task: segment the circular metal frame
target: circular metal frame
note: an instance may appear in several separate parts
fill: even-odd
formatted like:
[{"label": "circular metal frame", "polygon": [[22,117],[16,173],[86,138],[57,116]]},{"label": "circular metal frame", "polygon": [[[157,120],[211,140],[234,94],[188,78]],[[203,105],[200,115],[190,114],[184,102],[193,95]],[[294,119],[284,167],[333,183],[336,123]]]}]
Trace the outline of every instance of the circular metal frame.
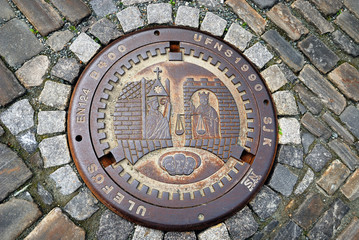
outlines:
[{"label": "circular metal frame", "polygon": [[[180,231],[202,229],[223,220],[246,205],[264,183],[272,167],[277,146],[277,119],[271,96],[263,80],[248,60],[232,46],[208,34],[178,27],[163,27],[139,31],[114,41],[97,55],[85,69],[76,86],[71,99],[68,120],[68,136],[71,153],[81,176],[90,189],[102,203],[125,218],[142,225],[163,230]],[[115,104],[112,98],[118,99],[120,94],[117,88],[124,88],[123,79],[137,76],[144,69],[152,69],[162,62],[156,60],[156,56],[168,58],[168,61],[182,62],[193,71],[205,72],[202,67],[213,73],[222,89],[227,88],[236,103],[241,120],[238,141],[227,143],[228,156],[221,155],[223,169],[221,173],[209,173],[207,169],[191,178],[192,172],[185,169],[177,179],[174,171],[166,173],[169,179],[176,180],[176,184],[164,183],[156,190],[156,185],[160,180],[153,180],[153,172],[147,171],[149,164],[135,168],[142,160],[156,155],[156,151],[162,151],[158,161],[161,169],[167,170],[165,165],[176,154],[171,142],[159,141],[167,147],[155,147],[151,150],[154,154],[143,154],[137,159],[128,157],[122,148],[113,146],[127,140],[114,139],[110,129],[108,120],[113,118]],[[210,154],[206,149],[197,146],[202,140],[186,140],[183,153],[193,162],[193,171],[201,165],[200,159],[204,154],[210,159],[217,159],[218,152],[213,150]],[[146,62],[141,70],[135,67],[142,62]],[[146,59],[154,59],[155,64],[147,63]],[[184,68],[181,74],[192,74]],[[142,80],[142,86],[147,86],[148,80]],[[193,190],[186,192],[185,187],[181,188],[181,184]],[[171,190],[171,186],[178,187],[177,192]],[[154,181],[154,186],[145,181]],[[188,178],[188,183],[179,181]],[[159,79],[159,69],[157,69],[157,79]],[[210,183],[202,179],[212,179]],[[157,83],[152,80],[152,87]],[[189,149],[195,153],[188,153]],[[194,84],[202,84],[198,81]],[[170,98],[175,102],[175,98]]]}]

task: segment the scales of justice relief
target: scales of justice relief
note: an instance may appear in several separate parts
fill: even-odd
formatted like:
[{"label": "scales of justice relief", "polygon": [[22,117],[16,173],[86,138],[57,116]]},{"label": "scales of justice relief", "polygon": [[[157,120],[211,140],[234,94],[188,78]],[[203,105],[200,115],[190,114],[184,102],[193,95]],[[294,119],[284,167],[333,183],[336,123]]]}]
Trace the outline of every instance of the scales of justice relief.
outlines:
[{"label": "scales of justice relief", "polygon": [[116,41],[103,50],[89,65],[81,76],[72,98],[69,117],[69,136],[70,148],[80,174],[93,193],[108,207],[125,218],[140,224],[164,230],[182,230],[201,229],[221,221],[243,207],[262,186],[272,166],[277,144],[277,122],[270,94],[260,76],[243,55],[227,44],[206,34],[186,29],[170,28],[148,29]]}]

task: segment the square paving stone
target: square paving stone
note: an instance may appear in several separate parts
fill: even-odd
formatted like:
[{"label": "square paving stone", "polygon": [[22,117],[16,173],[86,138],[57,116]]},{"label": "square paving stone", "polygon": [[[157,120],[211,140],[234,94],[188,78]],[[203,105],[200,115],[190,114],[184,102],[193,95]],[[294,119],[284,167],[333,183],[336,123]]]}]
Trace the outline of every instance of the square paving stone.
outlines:
[{"label": "square paving stone", "polygon": [[138,8],[133,6],[134,7],[129,7],[123,10],[116,14],[116,15],[119,20],[123,30],[126,33],[130,32],[144,26],[144,22],[141,17],[141,14]]},{"label": "square paving stone", "polygon": [[266,24],[266,20],[254,9],[244,0],[226,0],[226,4],[231,7],[236,14],[245,22],[246,22],[251,29],[257,34],[260,35],[264,32]]},{"label": "square paving stone", "polygon": [[136,4],[143,3],[151,2],[151,0],[122,0],[123,5],[127,6]]},{"label": "square paving stone", "polygon": [[199,24],[199,9],[191,7],[184,6],[180,6],[177,11],[177,14],[175,20],[175,24],[181,26],[187,26],[189,27],[198,28]]},{"label": "square paving stone", "polygon": [[45,139],[40,142],[39,147],[44,163],[44,168],[47,168],[66,164],[70,162],[71,160],[67,143],[67,140],[66,135],[59,135],[59,136],[48,138]]},{"label": "square paving stone", "polygon": [[248,59],[254,63],[259,69],[263,68],[265,64],[269,62],[273,57],[272,53],[270,53],[266,47],[262,44],[258,42],[259,43],[257,43],[245,51],[244,54]]},{"label": "square paving stone", "polygon": [[238,24],[236,23],[232,23],[225,36],[224,40],[230,43],[239,49],[239,50],[243,51],[247,48],[248,44],[251,40],[253,36],[249,31],[247,31]]},{"label": "square paving stone", "polygon": [[289,7],[282,3],[279,3],[273,7],[268,13],[267,11],[267,16],[279,27],[286,32],[289,37],[294,40],[298,40],[303,34],[307,34],[309,31],[303,24],[303,23],[294,16],[291,11]]},{"label": "square paving stone", "polygon": [[261,72],[261,74],[267,84],[267,85],[271,92],[274,92],[278,90],[286,84],[288,83],[288,82],[284,74],[278,65],[272,65]]},{"label": "square paving stone", "polygon": [[79,23],[82,19],[90,15],[91,14],[91,10],[89,8],[85,3],[80,0],[65,0],[67,1],[61,0],[50,0],[53,4],[62,14],[64,16],[72,23],[75,24]]},{"label": "square paving stone", "polygon": [[342,64],[331,72],[328,76],[331,81],[339,88],[344,95],[351,99],[355,101],[359,101],[359,73],[357,69],[353,66],[347,62]]},{"label": "square paving stone", "polygon": [[353,134],[358,138],[359,138],[359,109],[354,106],[350,105],[352,106],[348,106],[340,116],[340,120],[346,124],[346,125]]},{"label": "square paving stone", "polygon": [[167,232],[164,236],[164,240],[180,240],[178,239],[185,240],[196,240],[197,238],[195,232]]},{"label": "square paving stone", "polygon": [[268,185],[276,191],[282,194],[288,198],[291,194],[293,190],[293,188],[297,181],[298,177],[298,176],[293,173],[286,167],[281,164],[277,164],[274,170]]},{"label": "square paving stone", "polygon": [[69,99],[71,91],[71,86],[59,83],[52,81],[46,81],[43,89],[39,97],[39,102],[44,104],[48,106],[56,108],[60,110],[64,110],[67,106]]},{"label": "square paving stone", "polygon": [[204,6],[211,10],[214,10],[221,6],[219,0],[197,0],[198,3],[200,7]]},{"label": "square paving stone", "polygon": [[204,231],[198,234],[198,239],[200,240],[215,239],[217,238],[223,240],[229,240],[231,239],[228,233],[228,231],[225,224],[223,223],[221,223],[219,224],[207,229]]},{"label": "square paving stone", "polygon": [[318,143],[319,144],[316,144],[312,150],[307,156],[305,159],[305,162],[316,172],[317,172],[321,171],[328,161],[332,159],[332,155],[322,144]]},{"label": "square paving stone", "polygon": [[[226,219],[225,223],[231,236],[233,236],[233,239],[246,239],[255,234],[255,233],[258,229],[258,224],[254,218],[252,212],[247,206],[242,209],[242,210],[238,212],[233,216],[227,220]],[[218,239],[225,239],[227,238],[223,238],[219,237]],[[202,238],[205,239],[214,239],[212,238]]]},{"label": "square paving stone", "polygon": [[144,226],[136,225],[135,230],[133,237],[133,239],[144,240],[162,240],[163,238],[164,233],[162,231],[145,227]]},{"label": "square paving stone", "polygon": [[114,13],[118,11],[116,6],[112,0],[91,0],[90,3],[91,6],[94,12],[97,16],[102,17],[106,16],[106,15]]},{"label": "square paving stone", "polygon": [[336,30],[332,35],[333,41],[336,45],[337,46],[346,52],[346,53],[355,57],[359,56],[359,45],[357,44],[350,38],[345,34],[340,31],[341,30]]},{"label": "square paving stone", "polygon": [[15,17],[15,13],[14,12],[10,6],[7,0],[0,0],[0,23],[7,21]]},{"label": "square paving stone", "polygon": [[341,187],[341,192],[351,201],[352,201],[356,200],[359,196],[359,169],[357,169],[348,179],[346,183]]},{"label": "square paving stone", "polygon": [[327,139],[332,135],[331,131],[325,124],[320,121],[310,113],[308,112],[303,116],[301,120],[301,124],[311,133],[319,138]]},{"label": "square paving stone", "polygon": [[278,162],[281,163],[294,167],[301,169],[303,166],[303,147],[301,146],[286,145],[282,145],[280,148],[278,155]]},{"label": "square paving stone", "polygon": [[313,35],[311,35],[305,39],[298,44],[298,45],[301,50],[310,60],[321,72],[326,73],[333,69],[333,68],[337,63],[339,61],[339,57],[324,44],[323,42]]},{"label": "square paving stone", "polygon": [[344,109],[346,105],[346,101],[345,97],[341,94],[330,84],[328,80],[321,75],[315,68],[310,65],[306,65],[300,73],[299,78],[311,91],[315,93],[324,104],[336,114],[339,115]]},{"label": "square paving stone", "polygon": [[100,240],[128,240],[134,228],[134,224],[122,218],[118,215],[114,213],[110,210],[105,210],[103,214],[101,216],[99,226],[97,233],[97,239]]},{"label": "square paving stone", "polygon": [[32,153],[36,151],[38,144],[36,140],[36,137],[34,132],[30,130],[27,131],[20,134],[16,136],[17,141],[18,141],[23,149],[29,153]]},{"label": "square paving stone", "polygon": [[298,208],[296,211],[293,216],[293,220],[300,226],[306,230],[308,230],[317,220],[321,215],[324,209],[325,205],[325,204],[322,199],[323,197],[319,194],[311,194],[306,197],[306,198]]},{"label": "square paving stone", "polygon": [[36,86],[40,86],[43,82],[43,80],[48,68],[50,65],[50,61],[47,56],[43,55],[39,55],[41,56],[37,56],[32,59],[28,61],[19,69],[15,73],[20,82],[27,88],[33,87]]},{"label": "square paving stone", "polygon": [[122,35],[117,28],[117,26],[112,22],[106,18],[103,18],[98,21],[93,25],[92,25],[90,29],[90,33],[99,39],[102,44],[106,45],[112,40],[117,38]]},{"label": "square paving stone", "polygon": [[0,201],[4,200],[8,195],[19,187],[23,184],[29,179],[31,178],[32,174],[30,170],[26,166],[18,155],[5,145],[0,143],[0,183],[1,181],[0,188]]},{"label": "square paving stone", "polygon": [[35,203],[29,202],[25,200],[19,199],[13,199],[5,203],[0,204],[0,224],[1,240],[12,240],[17,238],[25,229],[33,224],[42,214],[38,207]]},{"label": "square paving stone", "polygon": [[292,4],[292,8],[293,7],[299,11],[304,17],[307,21],[311,23],[317,27],[321,35],[329,32],[333,32],[335,30],[333,26],[319,13],[319,11],[314,8],[308,1],[302,0],[297,0]]},{"label": "square paving stone", "polygon": [[302,135],[302,144],[304,149],[304,153],[308,153],[309,149],[309,148],[312,144],[314,142],[315,138],[312,134],[305,132]]},{"label": "square paving stone", "polygon": [[83,62],[86,64],[86,63],[90,61],[93,56],[97,53],[101,46],[85,33],[81,33],[71,45],[69,49],[73,52],[74,52],[77,57]]},{"label": "square paving stone", "polygon": [[43,0],[21,1],[23,0],[12,0],[20,10],[32,24],[40,33],[41,35],[45,36],[54,31],[62,27],[64,23],[61,17],[55,9],[47,2]]},{"label": "square paving stone", "polygon": [[355,40],[355,42],[359,43],[359,19],[358,19],[347,11],[340,14],[335,21],[335,23],[341,27],[349,36]]},{"label": "square paving stone", "polygon": [[310,240],[325,239],[332,239],[336,230],[337,230],[340,225],[343,218],[348,212],[349,211],[349,207],[343,203],[340,199],[337,199],[331,206],[329,210],[328,209],[315,225],[309,233],[308,235]]},{"label": "square paving stone", "polygon": [[322,188],[330,195],[334,194],[338,188],[342,185],[351,172],[350,171],[346,166],[337,159],[338,160],[334,160],[331,164],[326,170],[321,177],[317,182],[318,185]]},{"label": "square paving stone", "polygon": [[319,10],[326,15],[331,15],[336,13],[341,9],[342,5],[343,5],[341,0],[309,0],[313,3],[314,3]]},{"label": "square paving stone", "polygon": [[209,32],[215,36],[222,36],[226,27],[227,23],[227,21],[220,17],[210,12],[207,12],[203,21],[200,28],[201,31]]},{"label": "square paving stone", "polygon": [[78,63],[76,59],[72,58],[60,58],[54,67],[52,68],[51,73],[54,76],[62,79],[67,81],[74,84],[74,80],[78,77],[81,65]]},{"label": "square paving stone", "polygon": [[303,68],[304,64],[304,58],[302,54],[292,47],[290,43],[285,40],[276,30],[270,30],[263,34],[262,37],[263,39],[275,49],[275,50],[286,64],[296,72],[300,71]]},{"label": "square paving stone", "polygon": [[348,145],[338,139],[335,139],[328,143],[329,146],[340,158],[349,168],[350,170],[354,170],[358,165],[359,167],[359,157],[352,151]]},{"label": "square paving stone", "polygon": [[12,19],[0,27],[0,43],[1,41],[0,50],[0,54],[10,66],[16,67],[39,53],[44,50],[44,47],[41,43],[29,29],[28,25],[24,22],[20,20],[16,19]]},{"label": "square paving stone", "polygon": [[4,106],[12,101],[18,97],[22,96],[25,92],[25,88],[20,84],[14,75],[5,65],[0,58],[0,86],[1,84],[0,93],[0,106]]},{"label": "square paving stone", "polygon": [[81,240],[85,240],[85,231],[81,228],[77,226],[62,212],[60,208],[56,207],[57,208],[52,209],[31,232],[26,238],[26,240],[52,239],[54,239],[61,236],[61,239]]},{"label": "square paving stone", "polygon": [[17,102],[12,105],[6,110],[0,114],[0,119],[10,131],[13,135],[16,135],[23,131],[28,129],[34,126],[34,111],[31,105],[30,104],[28,99],[24,99]]},{"label": "square paving stone", "polygon": [[38,123],[37,134],[41,135],[48,134],[63,132],[65,132],[66,112],[64,111],[40,111],[38,114]]},{"label": "square paving stone", "polygon": [[342,240],[355,239],[359,239],[359,220],[357,217],[353,217],[352,221],[350,223],[342,233],[338,236],[337,240]]},{"label": "square paving stone", "polygon": [[292,143],[295,144],[299,144],[301,143],[300,130],[300,124],[297,119],[293,118],[280,118],[278,121],[281,132],[279,134],[279,144],[288,144]]},{"label": "square paving stone", "polygon": [[147,16],[148,24],[152,24],[156,23],[158,24],[173,23],[172,14],[172,5],[168,3],[160,3],[156,4],[149,4],[147,7]]},{"label": "square paving stone", "polygon": [[55,181],[56,187],[62,195],[67,195],[71,194],[77,190],[82,184],[79,180],[76,174],[73,170],[69,165],[66,165],[58,169],[49,175],[50,178],[54,181]]},{"label": "square paving stone", "polygon": [[293,93],[289,91],[279,91],[273,94],[272,95],[277,111],[277,113],[279,116],[288,115],[297,115],[298,113],[298,111],[295,99]]},{"label": "square paving stone", "polygon": [[299,184],[297,186],[294,192],[295,195],[298,195],[303,193],[309,186],[313,181],[314,179],[314,173],[309,167],[306,173]]},{"label": "square paving stone", "polygon": [[92,216],[95,212],[99,210],[99,208],[97,205],[98,201],[87,188],[82,188],[80,192],[65,205],[64,210],[69,214],[75,219],[79,221],[85,220]]},{"label": "square paving stone", "polygon": [[66,31],[59,31],[52,34],[46,41],[47,44],[56,52],[62,50],[65,46],[75,35],[75,34],[68,30],[64,30]]},{"label": "square paving stone", "polygon": [[303,230],[296,224],[292,221],[290,221],[280,229],[274,238],[274,239],[279,240],[294,240],[299,239],[299,238],[301,235]]},{"label": "square paving stone", "polygon": [[277,193],[276,193],[268,187],[267,186],[263,186],[261,190],[249,204],[253,211],[262,219],[260,220],[264,220],[268,218],[273,215],[276,211],[281,202],[281,198],[279,197]]}]

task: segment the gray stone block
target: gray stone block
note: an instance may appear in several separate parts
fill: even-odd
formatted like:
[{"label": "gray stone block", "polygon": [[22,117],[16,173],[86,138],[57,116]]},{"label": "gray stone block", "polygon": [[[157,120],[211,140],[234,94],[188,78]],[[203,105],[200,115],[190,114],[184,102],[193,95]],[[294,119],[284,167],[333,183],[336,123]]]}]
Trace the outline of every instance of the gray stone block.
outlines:
[{"label": "gray stone block", "polygon": [[260,220],[264,220],[268,218],[273,215],[276,211],[281,202],[281,198],[279,197],[277,193],[276,193],[268,187],[267,186],[263,186],[261,190],[249,204],[253,211],[262,219]]},{"label": "gray stone block", "polygon": [[[225,221],[225,223],[231,236],[233,236],[233,239],[246,239],[253,235],[257,231],[258,227],[258,223],[256,222],[254,218],[251,210],[246,206],[232,217]],[[219,237],[218,239],[227,239],[225,238]],[[204,238],[207,239],[214,239],[212,238]]]},{"label": "gray stone block", "polygon": [[167,3],[159,3],[157,4],[149,4],[147,7],[147,16],[148,24],[156,24],[154,23],[160,24],[173,23],[172,14],[172,8],[171,4]]},{"label": "gray stone block", "polygon": [[359,109],[354,106],[351,105],[346,108],[340,116],[340,120],[345,123],[349,130],[358,138],[359,138]]},{"label": "gray stone block", "polygon": [[97,239],[100,240],[125,240],[129,239],[130,236],[134,229],[134,224],[122,218],[121,217],[110,210],[106,210],[101,216],[99,226],[97,233]]},{"label": "gray stone block", "polygon": [[201,31],[209,32],[215,36],[222,36],[226,27],[227,23],[227,21],[217,15],[214,14],[210,12],[207,12],[203,21],[200,28]]},{"label": "gray stone block", "polygon": [[140,27],[142,27],[144,26],[144,22],[141,18],[141,14],[138,8],[136,7],[129,7],[117,13],[117,17],[119,20],[123,30],[125,33],[130,32]]},{"label": "gray stone block", "polygon": [[303,148],[300,146],[286,145],[282,145],[280,148],[278,155],[278,162],[280,163],[287,164],[287,165],[301,169],[303,166]]},{"label": "gray stone block", "polygon": [[302,234],[302,230],[298,225],[291,221],[290,221],[280,229],[276,235],[274,239],[279,240],[286,240],[290,239],[291,240],[295,240],[299,239],[300,235]]},{"label": "gray stone block", "polygon": [[273,56],[264,45],[258,42],[259,43],[257,43],[245,51],[244,54],[248,59],[254,63],[259,69],[263,68],[265,64],[269,62],[273,57]]},{"label": "gray stone block", "polygon": [[36,140],[36,137],[33,131],[28,130],[28,131],[21,133],[20,134],[16,136],[17,141],[18,141],[23,149],[29,153],[32,153],[36,151],[38,144]]},{"label": "gray stone block", "polygon": [[346,52],[346,53],[355,57],[359,56],[359,45],[357,44],[345,34],[340,31],[341,30],[336,30],[336,31],[332,33],[333,42],[340,48]]},{"label": "gray stone block", "polygon": [[73,52],[74,52],[77,57],[83,62],[86,64],[86,63],[90,61],[93,56],[97,53],[101,46],[85,33],[81,33],[71,45],[69,49]]},{"label": "gray stone block", "polygon": [[238,24],[233,22],[225,36],[224,40],[228,42],[236,47],[240,50],[243,51],[247,48],[248,44],[251,40],[253,36],[249,31],[247,31]]},{"label": "gray stone block", "polygon": [[56,108],[60,110],[64,110],[67,106],[70,96],[71,90],[71,86],[59,83],[52,81],[46,81],[43,89],[39,97],[39,102],[44,104],[48,106]]},{"label": "gray stone block", "polygon": [[46,43],[56,52],[62,50],[65,46],[75,35],[71,31],[67,30],[63,31],[59,31],[54,33],[47,39]]},{"label": "gray stone block", "polygon": [[92,216],[95,212],[99,210],[99,208],[97,205],[98,201],[87,188],[83,188],[82,190],[65,205],[64,210],[69,214],[75,219],[80,221],[85,220]]},{"label": "gray stone block", "polygon": [[34,111],[31,105],[30,104],[28,99],[24,99],[17,102],[12,105],[6,110],[0,114],[0,119],[3,123],[10,131],[13,135],[16,135],[23,131],[28,129],[34,126]]},{"label": "gray stone block", "polygon": [[184,6],[180,6],[177,11],[177,14],[175,20],[175,24],[181,26],[186,26],[196,28],[200,27],[199,26],[199,9],[191,7]]},{"label": "gray stone block", "polygon": [[297,119],[293,118],[280,118],[278,121],[281,131],[279,135],[279,144],[289,144],[291,143],[296,144],[300,144],[301,143],[300,132],[300,124]]},{"label": "gray stone block", "polygon": [[162,231],[153,229],[138,225],[136,225],[135,230],[133,237],[133,239],[144,240],[162,240],[163,238],[164,233]]},{"label": "gray stone block", "polygon": [[288,197],[292,194],[293,188],[297,181],[298,177],[287,168],[281,164],[277,164],[275,168],[271,178],[269,182],[269,186],[280,193],[287,197]]},{"label": "gray stone block", "polygon": [[46,205],[50,205],[52,204],[54,199],[53,198],[52,194],[48,191],[39,183],[38,182],[37,188],[37,192],[41,198],[44,204],[45,203]]},{"label": "gray stone block", "polygon": [[35,86],[39,86],[43,83],[44,77],[50,65],[50,61],[47,56],[43,55],[40,55],[28,61],[19,69],[15,73],[19,81],[27,88],[29,88]]},{"label": "gray stone block", "polygon": [[273,94],[272,95],[277,111],[277,113],[279,116],[288,115],[296,115],[298,114],[298,110],[294,96],[292,92],[290,91],[279,91]]},{"label": "gray stone block", "polygon": [[65,111],[42,111],[38,113],[38,123],[37,134],[41,135],[48,134],[63,132],[65,131],[66,113]]},{"label": "gray stone block", "polygon": [[39,147],[44,163],[44,168],[47,168],[62,165],[70,162],[71,160],[67,143],[67,140],[66,135],[59,135],[59,136],[48,138],[45,139],[40,142]]},{"label": "gray stone block", "polygon": [[225,224],[223,223],[221,223],[217,225],[207,229],[197,235],[199,240],[203,240],[216,239],[216,238],[224,240],[229,240],[231,239],[229,235]]},{"label": "gray stone block", "polygon": [[74,80],[78,77],[81,65],[78,63],[76,59],[72,58],[60,58],[54,67],[52,68],[51,73],[54,76],[62,79],[67,81],[74,84]]},{"label": "gray stone block", "polygon": [[7,21],[15,17],[15,13],[14,12],[10,6],[7,0],[0,0],[0,23],[2,23]]},{"label": "gray stone block", "polygon": [[44,47],[31,31],[26,23],[20,20],[16,19],[12,19],[0,27],[0,43],[1,41],[0,50],[0,54],[10,66],[16,67],[23,63],[27,60],[33,57],[39,53],[44,50]]},{"label": "gray stone block", "polygon": [[90,33],[99,39],[102,44],[106,45],[112,40],[117,38],[122,35],[117,28],[117,26],[112,22],[106,18],[103,18],[98,21],[93,25],[92,25],[90,29]]},{"label": "gray stone block", "polygon": [[68,195],[73,193],[74,192],[82,185],[73,169],[68,165],[67,165],[58,169],[49,175],[50,178],[54,181],[55,181],[56,187],[62,195]]},{"label": "gray stone block", "polygon": [[332,155],[324,146],[319,143],[317,144],[316,144],[312,150],[307,156],[305,159],[305,162],[316,172],[317,172],[321,171],[328,161],[332,159]]},{"label": "gray stone block", "polygon": [[288,83],[288,82],[284,74],[278,65],[272,65],[261,72],[261,74],[267,84],[267,85],[271,92],[274,92],[278,90],[286,84]]},{"label": "gray stone block", "polygon": [[294,194],[297,195],[302,194],[309,186],[313,181],[314,179],[314,173],[309,167],[306,173],[299,184],[298,183],[296,190],[295,188]]},{"label": "gray stone block", "polygon": [[100,17],[103,17],[109,14],[111,14],[117,12],[117,8],[113,1],[111,0],[93,0],[89,2],[95,14]]}]

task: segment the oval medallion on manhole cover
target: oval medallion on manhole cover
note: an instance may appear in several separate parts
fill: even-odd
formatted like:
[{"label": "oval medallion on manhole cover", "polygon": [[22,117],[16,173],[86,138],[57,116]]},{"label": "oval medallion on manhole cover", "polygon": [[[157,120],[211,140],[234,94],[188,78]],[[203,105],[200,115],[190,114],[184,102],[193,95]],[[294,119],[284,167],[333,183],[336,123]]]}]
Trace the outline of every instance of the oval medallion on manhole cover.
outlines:
[{"label": "oval medallion on manhole cover", "polygon": [[277,145],[277,125],[276,116],[270,95],[259,75],[245,58],[232,47],[216,38],[203,33],[181,28],[165,27],[141,31],[115,41],[95,57],[82,74],[72,97],[69,113],[69,138],[71,152],[81,176],[94,194],[107,206],[124,217],[140,224],[166,230],[181,230],[200,229],[223,220],[246,204],[262,186],[271,168]]}]

